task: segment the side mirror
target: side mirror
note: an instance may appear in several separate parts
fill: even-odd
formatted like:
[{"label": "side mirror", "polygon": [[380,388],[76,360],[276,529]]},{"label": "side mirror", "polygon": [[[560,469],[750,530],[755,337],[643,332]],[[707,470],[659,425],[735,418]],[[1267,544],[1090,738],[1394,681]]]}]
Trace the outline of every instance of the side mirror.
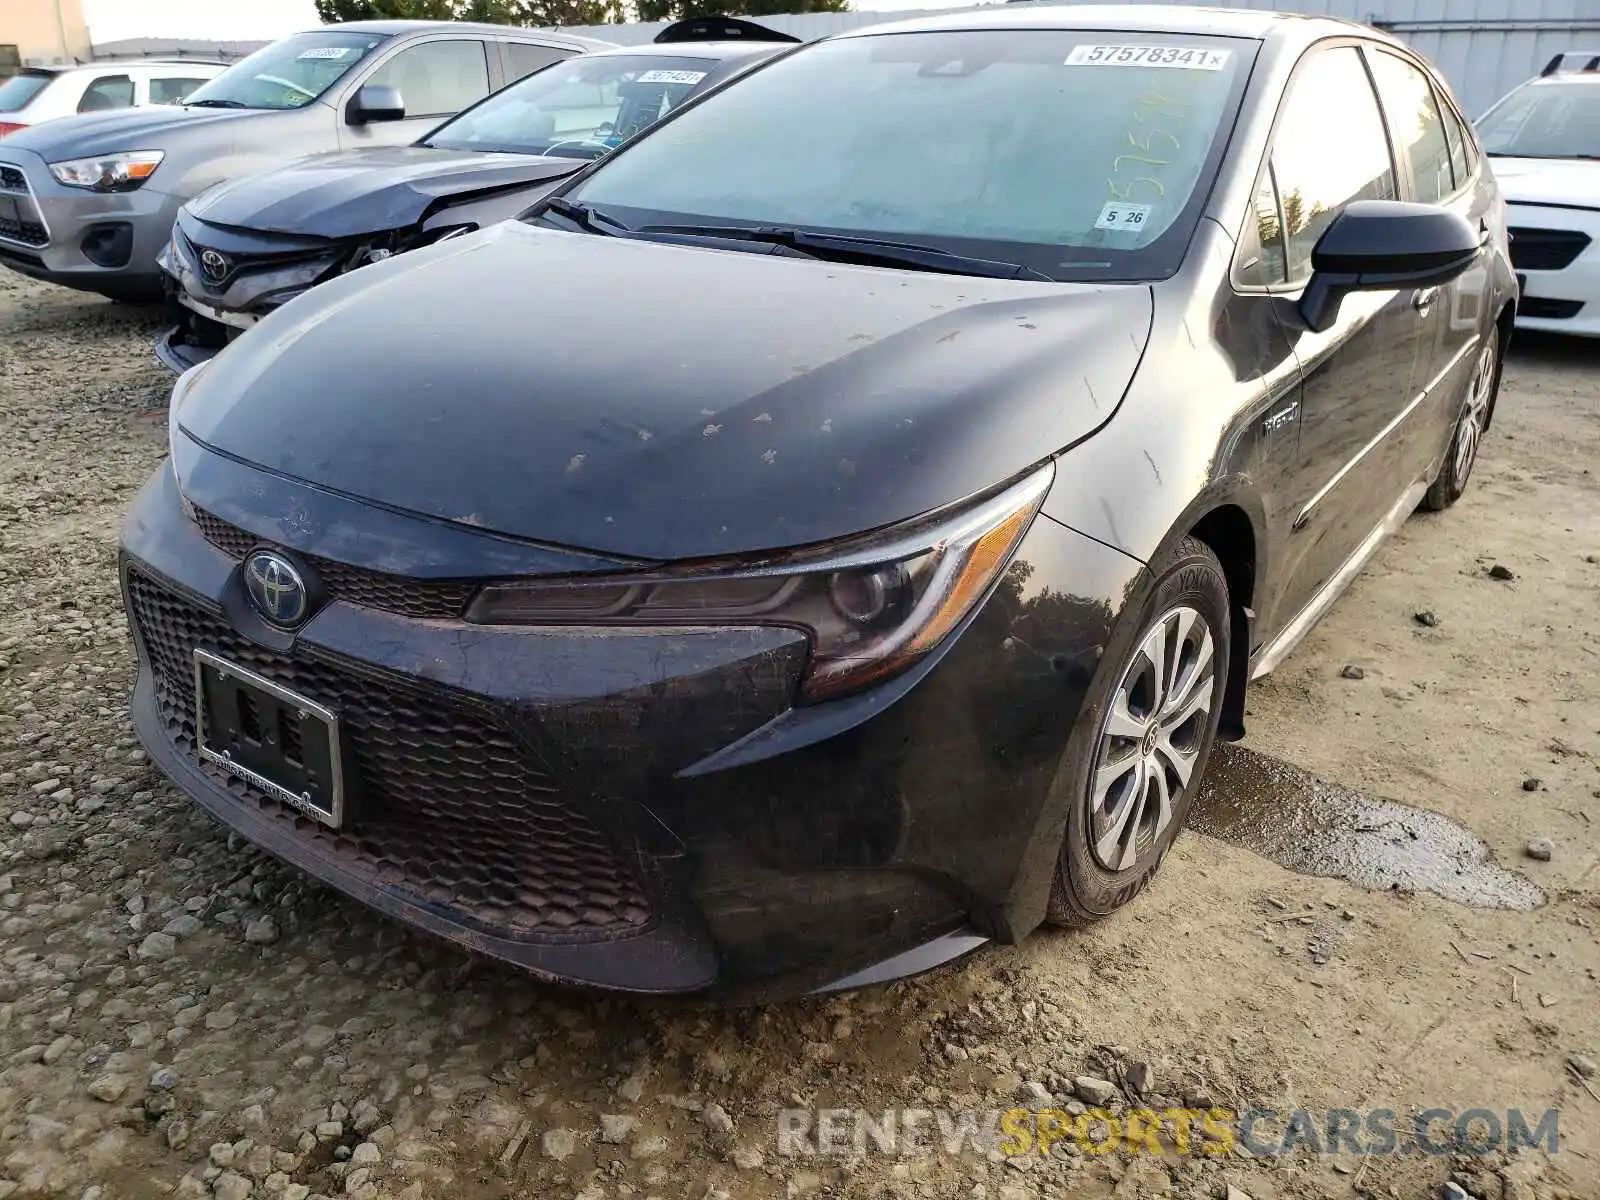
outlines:
[{"label": "side mirror", "polygon": [[347,107],[347,123],[354,125],[403,119],[406,114],[404,102],[400,91],[391,85],[366,84],[360,88]]},{"label": "side mirror", "polygon": [[1457,213],[1428,205],[1396,201],[1356,201],[1347,206],[1326,229],[1312,251],[1312,275],[1299,304],[1302,317],[1311,329],[1321,333],[1333,324],[1343,297],[1350,292],[1436,286],[1453,280],[1474,265],[1482,245],[1482,235]]}]

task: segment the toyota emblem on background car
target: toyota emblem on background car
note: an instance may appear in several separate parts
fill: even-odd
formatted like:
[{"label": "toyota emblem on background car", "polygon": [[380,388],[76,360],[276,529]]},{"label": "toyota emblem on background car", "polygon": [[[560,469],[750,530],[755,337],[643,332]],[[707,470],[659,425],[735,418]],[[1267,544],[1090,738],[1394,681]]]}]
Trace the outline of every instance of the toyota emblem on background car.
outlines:
[{"label": "toyota emblem on background car", "polygon": [[309,610],[309,596],[306,582],[297,567],[285,557],[275,552],[263,550],[251,554],[244,563],[244,583],[252,605],[269,623],[286,628],[294,627],[305,619]]},{"label": "toyota emblem on background car", "polygon": [[229,260],[218,251],[207,249],[200,254],[200,261],[203,272],[208,279],[215,281],[219,281],[225,277],[229,269]]}]

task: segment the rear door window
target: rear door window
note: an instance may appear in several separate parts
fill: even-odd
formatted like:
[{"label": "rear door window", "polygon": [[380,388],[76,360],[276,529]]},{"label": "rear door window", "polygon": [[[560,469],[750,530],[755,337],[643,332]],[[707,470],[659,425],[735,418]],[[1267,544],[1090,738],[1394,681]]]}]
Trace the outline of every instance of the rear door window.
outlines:
[{"label": "rear door window", "polygon": [[98,77],[89,83],[78,105],[78,112],[82,113],[113,110],[132,106],[134,102],[134,83],[129,75],[108,75]]},{"label": "rear door window", "polygon": [[1447,134],[1455,183],[1459,187],[1468,181],[1477,162],[1470,135],[1456,111],[1449,103],[1442,103],[1441,108]]},{"label": "rear door window", "polygon": [[407,118],[452,115],[481,99],[490,92],[485,43],[477,40],[453,39],[428,42],[402,50],[375,72],[366,83],[394,87],[400,92]]},{"label": "rear door window", "polygon": [[155,104],[179,104],[193,91],[206,81],[200,78],[168,77],[159,77],[149,80],[150,103]]},{"label": "rear door window", "polygon": [[555,63],[570,57],[576,52],[567,49],[522,42],[503,42],[501,46],[507,84],[513,82]]}]

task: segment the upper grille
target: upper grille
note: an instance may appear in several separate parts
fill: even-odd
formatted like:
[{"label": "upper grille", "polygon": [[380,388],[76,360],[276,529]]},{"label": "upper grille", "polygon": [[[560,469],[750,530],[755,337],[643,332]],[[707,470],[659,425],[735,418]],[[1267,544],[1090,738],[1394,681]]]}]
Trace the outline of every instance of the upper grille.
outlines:
[{"label": "upper grille", "polygon": [[436,686],[362,671],[360,665],[299,649],[285,656],[247,641],[198,604],[132,567],[127,574],[130,610],[150,660],[166,732],[183,755],[196,763],[194,649],[202,647],[337,711],[345,760],[354,777],[355,808],[345,831],[332,830],[204,763],[203,769],[255,811],[291,826],[306,854],[327,860],[360,884],[425,904],[450,919],[506,937],[549,942],[621,936],[640,930],[653,919],[646,888],[604,832],[558,799],[550,782],[534,770],[519,739],[469,696]]},{"label": "upper grille", "polygon": [[11,191],[24,192],[28,191],[25,177],[22,171],[17,167],[5,164],[0,164],[0,189]]},{"label": "upper grille", "polygon": [[[311,555],[300,555],[322,580],[329,598],[410,617],[446,619],[460,618],[475,590],[474,584],[456,581],[419,580],[365,569]],[[254,547],[269,543],[209,513],[196,509],[195,518],[207,540],[234,558],[242,558]]]},{"label": "upper grille", "polygon": [[1577,231],[1511,227],[1510,253],[1514,267],[1521,270],[1560,270],[1571,264],[1591,243],[1590,235]]}]

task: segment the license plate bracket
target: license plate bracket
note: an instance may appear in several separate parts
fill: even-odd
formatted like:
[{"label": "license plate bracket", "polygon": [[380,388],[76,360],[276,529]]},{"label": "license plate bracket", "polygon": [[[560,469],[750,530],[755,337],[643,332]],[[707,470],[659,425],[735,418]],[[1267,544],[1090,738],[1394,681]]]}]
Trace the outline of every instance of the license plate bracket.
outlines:
[{"label": "license plate bracket", "polygon": [[345,819],[346,785],[342,765],[338,714],[285,687],[203,649],[194,650],[198,749],[201,758],[331,828],[342,828]]},{"label": "license plate bracket", "polygon": [[189,309],[201,316],[238,330],[246,330],[252,328],[259,318],[252,314],[225,311],[203,303],[190,296],[186,291],[179,289],[177,293],[178,300]]},{"label": "license plate bracket", "polygon": [[0,220],[12,224],[21,225],[21,215],[20,206],[16,198],[8,194],[0,193]]}]

